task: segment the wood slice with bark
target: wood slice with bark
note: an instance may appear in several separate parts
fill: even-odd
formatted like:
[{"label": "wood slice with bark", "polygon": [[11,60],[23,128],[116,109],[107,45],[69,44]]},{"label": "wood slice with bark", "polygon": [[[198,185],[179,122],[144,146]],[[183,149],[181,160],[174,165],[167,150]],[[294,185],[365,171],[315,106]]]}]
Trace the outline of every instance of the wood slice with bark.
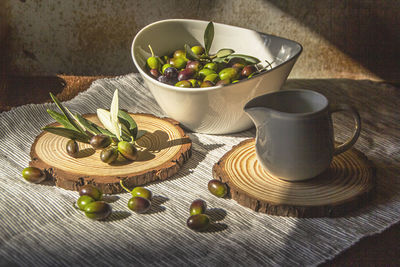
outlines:
[{"label": "wood slice with bark", "polygon": [[[134,161],[129,161],[120,156],[113,164],[106,164],[100,160],[100,150],[94,150],[91,145],[79,142],[80,151],[76,158],[69,156],[66,151],[66,144],[69,139],[47,132],[43,132],[37,136],[31,148],[31,160],[30,165],[44,170],[54,181],[56,186],[66,189],[78,191],[83,185],[92,184],[96,186],[106,194],[112,194],[124,191],[119,183],[121,179],[126,187],[131,188],[159,180],[164,180],[175,174],[188,159],[191,155],[192,142],[184,132],[177,121],[169,118],[161,118],[148,114],[130,114],[137,123],[139,130],[147,131],[135,144],[138,150],[138,159]],[[83,116],[101,126],[95,114],[87,114]],[[53,126],[60,125],[54,122]]]},{"label": "wood slice with bark", "polygon": [[330,166],[325,172],[314,178],[304,181],[292,182],[279,179],[273,176],[259,164],[256,156],[254,139],[248,139],[235,146],[216,163],[213,168],[213,177],[226,183],[230,190],[230,196],[240,204],[256,211],[274,215],[297,217],[334,217],[341,216],[367,203],[375,189],[375,169],[370,161],[359,151],[353,148],[334,157]]}]

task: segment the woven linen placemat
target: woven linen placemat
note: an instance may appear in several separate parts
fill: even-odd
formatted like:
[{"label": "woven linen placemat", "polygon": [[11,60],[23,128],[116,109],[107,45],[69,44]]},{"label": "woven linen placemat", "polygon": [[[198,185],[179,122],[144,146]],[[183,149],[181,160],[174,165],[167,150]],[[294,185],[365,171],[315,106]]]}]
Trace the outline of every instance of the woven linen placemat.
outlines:
[{"label": "woven linen placemat", "polygon": [[[78,193],[53,186],[29,184],[22,179],[21,170],[28,165],[30,148],[41,127],[54,121],[46,112],[47,108],[56,109],[55,104],[25,105],[0,114],[0,189],[1,193],[0,212],[0,265],[39,266],[73,266],[77,265],[96,266],[143,265],[150,266],[237,266],[271,265],[294,266],[316,265],[330,259],[365,236],[380,232],[400,220],[400,186],[399,179],[400,145],[399,126],[395,123],[400,118],[397,103],[400,97],[394,87],[377,85],[368,81],[324,80],[289,80],[284,87],[313,89],[325,94],[332,101],[351,103],[358,108],[363,119],[363,131],[355,147],[365,153],[377,168],[378,193],[372,203],[343,217],[306,219],[273,216],[255,212],[238,204],[233,200],[216,198],[208,192],[207,183],[212,177],[212,167],[227,151],[240,142],[255,135],[255,129],[231,135],[211,135],[188,133],[193,142],[193,155],[179,172],[168,180],[147,186],[155,196],[154,205],[149,213],[140,215],[132,212],[126,207],[131,194],[119,194],[109,198],[114,212],[108,220],[103,222],[90,220],[72,206],[78,197]],[[132,112],[143,112],[163,116],[162,112],[138,74],[130,74],[120,77],[95,81],[90,88],[65,104],[70,110],[81,113],[94,113],[96,108],[109,108],[114,89],[118,88],[120,95],[120,107]],[[190,203],[198,197],[207,201],[213,219],[217,221],[207,233],[197,233],[186,227]],[[345,117],[338,116],[334,121],[340,128],[339,137],[347,138],[346,133],[351,134],[352,122]]]}]

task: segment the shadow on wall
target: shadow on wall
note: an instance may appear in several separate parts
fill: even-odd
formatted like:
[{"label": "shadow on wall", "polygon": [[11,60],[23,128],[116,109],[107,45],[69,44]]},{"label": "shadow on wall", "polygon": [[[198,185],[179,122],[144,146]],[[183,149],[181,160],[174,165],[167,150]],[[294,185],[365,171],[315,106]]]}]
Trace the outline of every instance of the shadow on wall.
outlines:
[{"label": "shadow on wall", "polygon": [[400,21],[398,17],[400,13],[400,2],[396,0],[381,1],[377,0],[365,1],[359,0],[355,1],[341,0],[317,1],[309,0],[282,1],[281,0],[265,0],[295,18],[298,22],[302,23],[310,29],[327,40],[365,68],[384,80],[389,81],[399,81],[400,69]]}]

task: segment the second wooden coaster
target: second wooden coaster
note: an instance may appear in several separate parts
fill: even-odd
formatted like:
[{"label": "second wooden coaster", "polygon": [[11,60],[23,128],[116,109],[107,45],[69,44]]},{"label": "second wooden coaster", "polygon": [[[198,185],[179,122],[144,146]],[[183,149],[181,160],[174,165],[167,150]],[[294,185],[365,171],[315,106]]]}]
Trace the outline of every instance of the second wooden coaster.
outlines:
[{"label": "second wooden coaster", "polygon": [[230,189],[231,197],[239,203],[256,211],[274,215],[298,217],[334,217],[343,215],[348,211],[360,206],[368,200],[375,187],[375,171],[365,155],[355,149],[351,149],[335,157],[328,170],[313,179],[297,182],[285,181],[274,177],[267,172],[259,163],[256,156],[254,139],[248,139],[235,146],[216,163],[213,168],[213,177],[227,183]]}]

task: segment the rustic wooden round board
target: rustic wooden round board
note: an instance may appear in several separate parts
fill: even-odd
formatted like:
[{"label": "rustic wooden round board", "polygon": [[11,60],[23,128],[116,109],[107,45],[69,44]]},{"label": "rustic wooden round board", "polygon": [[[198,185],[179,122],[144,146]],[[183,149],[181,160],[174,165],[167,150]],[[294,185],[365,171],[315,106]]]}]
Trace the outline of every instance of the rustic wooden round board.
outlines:
[{"label": "rustic wooden round board", "polygon": [[364,155],[359,151],[351,149],[335,157],[328,170],[316,177],[308,180],[297,182],[285,181],[274,177],[267,172],[259,163],[256,156],[254,139],[248,139],[235,146],[216,163],[213,168],[214,178],[223,181],[230,187],[230,196],[239,203],[256,211],[274,215],[298,217],[333,217],[340,216],[364,204],[368,201],[375,186],[375,169]]},{"label": "rustic wooden round board", "polygon": [[[107,194],[118,193],[123,191],[119,183],[121,179],[128,188],[159,180],[164,180],[176,173],[191,154],[191,141],[180,127],[177,121],[167,118],[159,118],[149,114],[130,114],[137,123],[139,130],[147,131],[136,143],[139,152],[137,161],[127,161],[120,156],[116,162],[111,164],[103,163],[100,159],[100,150],[94,150],[89,144],[79,143],[80,151],[78,157],[74,158],[68,155],[65,148],[68,139],[48,132],[43,132],[37,136],[31,148],[31,160],[30,165],[45,170],[53,178],[55,185],[70,190],[79,190],[84,184],[94,184]],[[83,117],[101,125],[95,114],[88,114]]]}]

